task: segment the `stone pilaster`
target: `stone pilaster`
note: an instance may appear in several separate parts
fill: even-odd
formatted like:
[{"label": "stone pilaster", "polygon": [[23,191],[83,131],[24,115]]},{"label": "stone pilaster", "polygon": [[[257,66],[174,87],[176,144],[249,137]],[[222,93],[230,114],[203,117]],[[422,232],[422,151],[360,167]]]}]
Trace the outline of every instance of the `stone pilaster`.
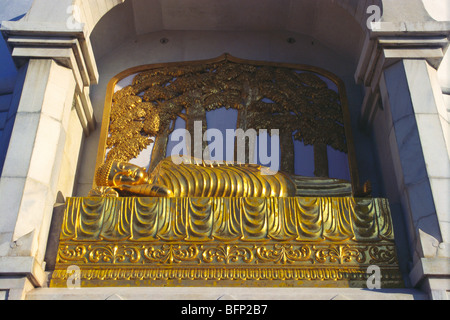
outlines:
[{"label": "stone pilaster", "polygon": [[9,299],[22,299],[26,291],[34,287],[41,287],[46,281],[44,258],[54,206],[59,198],[72,195],[79,153],[83,135],[89,135],[95,128],[95,121],[89,95],[89,86],[97,82],[98,76],[92,49],[83,30],[67,29],[30,22],[19,21],[2,23],[2,32],[11,50],[11,54],[17,67],[25,72],[13,128],[0,182],[0,290],[7,290]]},{"label": "stone pilaster", "polygon": [[382,108],[386,115],[386,128],[392,159],[396,184],[407,226],[410,249],[413,259],[409,276],[412,285],[424,289],[434,299],[446,297],[446,291],[450,290],[450,271],[448,267],[450,259],[450,204],[448,197],[450,190],[450,153],[447,147],[449,121],[441,89],[438,82],[436,69],[443,58],[448,45],[450,27],[449,23],[424,22],[416,25],[405,23],[382,23],[379,30],[368,33],[355,77],[358,82],[364,84],[366,91],[360,117],[361,125],[368,130],[383,130],[372,126],[372,122],[377,111]]},{"label": "stone pilaster", "polygon": [[63,66],[71,70],[76,84],[75,91],[76,109],[86,135],[87,135],[95,129],[95,121],[92,107],[89,95],[89,86],[98,82],[98,73],[91,45],[83,28],[79,29],[62,27],[50,27],[42,29],[40,24],[23,22],[22,21],[12,22],[3,22],[1,31],[11,50],[11,54],[17,67],[21,67],[30,59],[51,59]]},{"label": "stone pilaster", "polygon": [[0,232],[4,235],[2,244],[3,250],[1,257],[4,268],[0,272],[8,274],[26,274],[31,280],[34,285],[39,285],[42,280],[42,265],[50,220],[58,189],[58,184],[63,154],[71,112],[75,83],[71,70],[61,66],[49,59],[39,60],[31,59],[28,64],[27,74],[25,79],[6,158],[0,183],[0,204],[2,208]]}]

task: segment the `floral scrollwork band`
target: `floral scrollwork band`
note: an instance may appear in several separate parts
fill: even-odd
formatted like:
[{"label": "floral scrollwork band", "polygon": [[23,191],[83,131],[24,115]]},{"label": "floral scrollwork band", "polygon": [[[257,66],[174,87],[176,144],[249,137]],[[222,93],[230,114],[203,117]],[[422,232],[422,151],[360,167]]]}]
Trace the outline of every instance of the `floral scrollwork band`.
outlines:
[{"label": "floral scrollwork band", "polygon": [[285,265],[306,264],[337,264],[341,265],[352,264],[393,264],[396,260],[395,246],[391,244],[378,245],[322,244],[318,245],[306,244],[277,243],[265,244],[216,244],[162,243],[136,244],[130,243],[112,244],[92,243],[72,244],[60,243],[57,261],[60,265],[70,263],[99,265],[142,264],[148,265],[155,264],[161,265],[182,264],[275,264]]},{"label": "floral scrollwork band", "polygon": [[327,281],[332,281],[337,285],[348,286],[350,282],[356,286],[363,286],[368,276],[366,270],[369,265],[376,264],[380,266],[386,283],[393,287],[401,286],[402,282],[397,265],[395,247],[392,243],[358,244],[321,243],[317,244],[305,243],[220,243],[152,242],[136,244],[132,242],[112,243],[93,242],[69,243],[62,242],[59,247],[56,270],[53,272],[51,286],[56,287],[64,287],[70,276],[66,269],[73,264],[81,269],[80,277],[84,286],[102,286],[107,284],[116,286],[127,285],[168,285],[175,280],[175,285],[207,285],[210,280],[215,286],[219,280],[226,285],[239,285],[243,280],[248,285],[273,285],[276,281],[284,285],[300,285],[318,280],[320,285]]}]

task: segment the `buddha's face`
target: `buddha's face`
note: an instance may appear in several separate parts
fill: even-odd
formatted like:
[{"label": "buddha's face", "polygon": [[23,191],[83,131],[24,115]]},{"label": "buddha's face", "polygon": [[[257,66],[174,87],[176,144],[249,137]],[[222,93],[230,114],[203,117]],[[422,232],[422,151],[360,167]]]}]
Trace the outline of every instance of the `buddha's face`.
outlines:
[{"label": "buddha's face", "polygon": [[115,162],[112,167],[109,177],[114,186],[125,185],[135,185],[146,184],[148,181],[148,175],[146,171],[142,168],[138,166],[129,163],[121,162]]}]

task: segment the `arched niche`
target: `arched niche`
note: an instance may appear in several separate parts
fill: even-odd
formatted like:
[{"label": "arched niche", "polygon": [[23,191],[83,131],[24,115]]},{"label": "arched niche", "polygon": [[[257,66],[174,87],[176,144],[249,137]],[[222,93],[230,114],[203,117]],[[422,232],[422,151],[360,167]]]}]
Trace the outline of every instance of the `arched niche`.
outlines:
[{"label": "arched niche", "polygon": [[164,158],[178,154],[221,163],[255,163],[269,167],[273,171],[282,171],[292,175],[345,179],[351,181],[355,193],[359,190],[358,174],[345,85],[339,77],[325,70],[313,66],[238,59],[226,53],[217,58],[206,60],[145,65],[125,70],[112,78],[108,84],[96,163],[97,169],[105,161],[114,160],[128,162],[146,168],[150,174]]},{"label": "arched niche", "polygon": [[[226,24],[218,23],[212,27],[205,24],[212,19],[216,22],[218,13],[201,15],[198,19],[204,22],[193,26],[185,19],[183,25],[176,25],[183,30],[173,30],[175,24],[163,23],[168,12],[155,2],[149,1],[145,4],[153,10],[140,10],[136,1],[127,1],[113,8],[99,20],[90,36],[96,58],[100,76],[99,85],[91,87],[91,98],[98,129],[102,124],[105,94],[110,79],[124,70],[147,64],[210,59],[225,52],[244,59],[299,64],[314,65],[336,74],[345,84],[348,95],[351,126],[356,133],[355,143],[366,148],[371,145],[370,139],[357,133],[357,120],[360,106],[362,102],[362,89],[354,83],[354,75],[365,34],[365,11],[352,4],[347,6],[340,2],[319,1],[313,5],[308,1],[295,2],[291,7],[286,3],[279,4],[278,15],[270,20],[270,24],[262,24],[256,21],[246,24],[232,19]],[[95,133],[86,139],[80,162],[80,170],[77,195],[85,195],[91,187],[94,173],[100,130],[97,129]],[[376,169],[371,163],[371,154],[363,151],[363,161],[363,173],[361,181],[376,180]],[[260,18],[271,14],[270,10],[259,10]],[[248,5],[243,12],[252,12],[257,6]],[[148,22],[144,23],[146,12]],[[178,21],[175,14],[172,21]],[[196,8],[193,3],[192,11]]]}]

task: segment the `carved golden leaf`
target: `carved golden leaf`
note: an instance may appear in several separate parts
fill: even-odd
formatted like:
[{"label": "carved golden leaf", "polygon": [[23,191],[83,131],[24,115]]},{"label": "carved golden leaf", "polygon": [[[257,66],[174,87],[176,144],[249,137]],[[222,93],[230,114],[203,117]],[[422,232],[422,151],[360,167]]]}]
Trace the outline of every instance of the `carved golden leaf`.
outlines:
[{"label": "carved golden leaf", "polygon": [[286,135],[292,135],[295,139],[311,145],[323,143],[341,151],[347,152],[343,117],[339,95],[328,87],[327,82],[313,72],[302,72],[291,68],[238,63],[226,61],[210,64],[199,64],[158,68],[136,74],[131,85],[116,92],[113,97],[113,104],[111,110],[110,130],[107,145],[111,149],[109,158],[118,157],[125,160],[137,154],[150,143],[150,137],[167,136],[173,128],[174,121],[180,116],[187,120],[199,111],[188,112],[200,107],[207,111],[222,107],[240,110],[241,125],[246,122],[244,129],[279,129]]}]

